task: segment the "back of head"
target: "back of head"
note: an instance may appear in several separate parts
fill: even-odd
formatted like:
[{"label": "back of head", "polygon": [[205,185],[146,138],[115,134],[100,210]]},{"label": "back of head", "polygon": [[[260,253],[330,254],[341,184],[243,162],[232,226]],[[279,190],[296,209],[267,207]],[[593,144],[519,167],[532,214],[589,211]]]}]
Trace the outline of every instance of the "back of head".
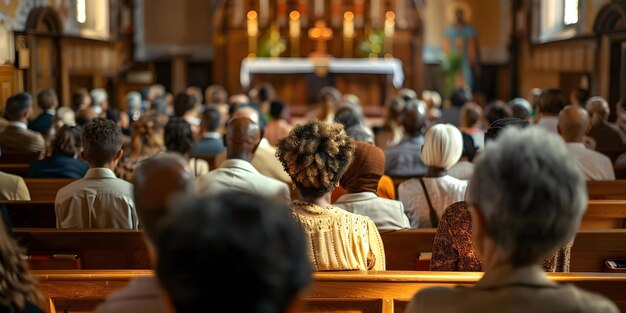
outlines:
[{"label": "back of head", "polygon": [[85,125],[82,130],[81,140],[83,148],[83,156],[86,162],[92,167],[102,167],[113,160],[122,146],[122,134],[120,128],[112,121],[101,118],[95,118]]},{"label": "back of head", "polygon": [[285,106],[283,102],[279,100],[275,100],[270,103],[270,108],[269,113],[273,120],[278,120],[282,118],[283,111]]},{"label": "back of head", "polygon": [[164,96],[160,96],[158,97],[157,97],[152,101],[151,108],[157,112],[162,114],[166,114],[167,112],[167,107],[168,103],[167,102],[167,98]]},{"label": "back of head", "polygon": [[58,104],[58,101],[57,96],[54,90],[50,89],[48,89],[41,91],[37,96],[37,105],[44,111],[55,109]]},{"label": "back of head", "polygon": [[64,106],[58,109],[56,113],[56,118],[62,125],[75,126],[76,124],[75,113],[71,108]]},{"label": "back of head", "polygon": [[425,136],[425,139],[421,154],[421,158],[425,165],[447,170],[457,163],[461,156],[463,148],[463,139],[460,131],[455,126],[448,124],[437,124],[429,129]]},{"label": "back of head", "polygon": [[441,95],[436,91],[424,90],[422,93],[422,100],[427,104],[428,108],[435,109],[440,108],[442,103]]},{"label": "back of head", "polygon": [[194,108],[196,104],[196,100],[193,95],[183,92],[182,92],[175,96],[174,103],[174,112],[175,116],[179,118],[183,117],[186,113],[190,111]]},{"label": "back of head", "polygon": [[503,102],[499,101],[495,101],[488,105],[485,110],[485,118],[489,124],[491,124],[496,121],[502,119],[506,118],[510,118],[511,116],[510,108]]},{"label": "back of head", "polygon": [[12,96],[7,100],[5,108],[5,116],[7,120],[12,121],[18,121],[23,119],[28,111],[32,110],[32,98],[30,94],[24,92]]},{"label": "back of head", "polygon": [[533,109],[530,103],[526,99],[522,98],[516,98],[507,103],[511,111],[511,117],[520,119],[525,120],[529,120],[531,114]]},{"label": "back of head", "polygon": [[70,157],[74,158],[79,156],[82,145],[81,144],[81,131],[79,127],[65,125],[59,129],[56,133],[52,143],[53,149],[55,154],[60,153]]},{"label": "back of head", "polygon": [[215,106],[211,105],[206,107],[202,114],[202,124],[206,132],[215,132],[220,128],[221,122],[222,117],[220,112]]},{"label": "back of head", "polygon": [[566,142],[583,142],[583,138],[589,129],[589,115],[583,108],[576,106],[566,106],[559,114],[558,127],[559,133]]},{"label": "back of head", "polygon": [[164,147],[163,138],[163,126],[159,125],[158,117],[155,115],[145,115],[134,123],[134,131],[132,135],[131,145],[132,145],[129,156],[135,158],[153,155],[162,151]]},{"label": "back of head", "polygon": [[258,87],[257,91],[258,89],[257,97],[259,102],[265,102],[273,100],[274,96],[274,88],[268,83],[264,83],[259,86]]},{"label": "back of head", "polygon": [[134,91],[127,93],[126,98],[127,109],[130,113],[131,112],[138,110],[141,108],[142,97],[140,93],[135,91]]},{"label": "back of head", "polygon": [[250,161],[252,156],[260,142],[262,137],[261,129],[259,124],[251,118],[244,116],[236,116],[227,123],[226,139],[227,153],[229,158],[238,158],[243,157],[245,160]]},{"label": "back of head", "polygon": [[90,93],[90,95],[92,99],[92,105],[93,107],[97,107],[102,106],[102,104],[108,101],[108,95],[105,89],[99,88],[95,89],[93,89]]},{"label": "back of head", "polygon": [[476,104],[472,102],[468,102],[462,106],[460,114],[460,123],[462,127],[470,128],[477,126],[480,121],[482,117],[483,112],[481,107]]},{"label": "back of head", "polygon": [[489,127],[485,133],[485,144],[490,141],[496,140],[502,132],[505,129],[509,127],[513,127],[517,129],[522,129],[527,127],[531,124],[527,121],[516,118],[504,118],[506,119],[501,119],[491,123]]},{"label": "back of head", "polygon": [[201,105],[203,101],[203,96],[202,89],[196,86],[190,86],[188,87],[187,87],[185,92],[193,97],[194,104],[199,105]]},{"label": "back of head", "polygon": [[356,141],[356,146],[353,160],[346,172],[340,179],[340,183],[349,193],[370,192],[377,192],[378,184],[381,178],[384,174],[385,158],[383,150],[377,147],[372,144],[360,141]]},{"label": "back of head", "polygon": [[341,124],[322,122],[318,120],[311,120],[303,124],[298,124],[291,131],[288,136],[279,142],[276,154],[282,164],[284,169],[289,175],[302,196],[320,197],[331,191],[347,169],[352,160],[355,147],[354,141],[346,134]]},{"label": "back of head", "polygon": [[571,97],[581,106],[585,104],[588,100],[590,96],[590,93],[588,89],[583,88],[579,87],[572,91]]},{"label": "back of head", "polygon": [[399,90],[397,96],[398,97],[402,98],[405,102],[407,102],[418,99],[417,94],[414,90],[407,88],[403,88]]},{"label": "back of head", "polygon": [[71,104],[71,108],[76,112],[82,108],[83,107],[88,106],[91,100],[89,94],[85,89],[81,89],[76,91],[72,94]]},{"label": "back of head", "polygon": [[350,107],[346,106],[342,106],[344,107],[339,108],[335,114],[334,122],[342,124],[346,128],[361,124],[361,120],[357,113]]},{"label": "back of head", "polygon": [[567,105],[567,100],[563,92],[558,89],[550,88],[544,90],[541,95],[539,100],[540,110],[543,115],[553,116],[557,116],[562,109]]},{"label": "back of head", "polygon": [[403,114],[402,119],[402,124],[407,134],[412,137],[421,135],[426,123],[426,107],[423,101],[419,100],[411,100],[406,103]]},{"label": "back of head", "polygon": [[193,194],[195,189],[193,176],[188,168],[188,164],[180,155],[173,153],[162,153],[149,158],[142,162],[135,172],[134,183],[134,198],[140,222],[147,236],[153,243],[156,239],[156,234],[155,230],[160,222],[167,217],[173,207],[170,205],[177,196],[186,197]]},{"label": "back of head", "polygon": [[213,105],[223,104],[227,103],[228,99],[228,94],[226,90],[223,86],[217,85],[210,85],[205,91],[205,102],[207,102],[207,104],[215,104]]},{"label": "back of head", "polygon": [[402,98],[398,97],[392,99],[388,104],[385,111],[384,121],[386,126],[393,127],[399,124],[401,116],[405,109],[406,103]]},{"label": "back of head", "polygon": [[468,88],[457,88],[452,91],[449,98],[450,102],[453,107],[461,107],[466,103],[473,100],[472,99],[473,97],[470,89]]},{"label": "back of head", "polygon": [[171,118],[165,127],[164,132],[164,143],[167,151],[176,152],[180,153],[182,155],[188,155],[191,151],[193,147],[194,142],[193,135],[190,124],[181,118]]},{"label": "back of head", "polygon": [[[179,205],[171,218],[161,225],[158,232],[157,249],[159,256],[157,268],[158,277],[178,313],[205,312],[208,304],[214,312],[248,312],[252,313],[285,312],[297,299],[299,295],[311,282],[311,265],[305,248],[306,242],[300,226],[293,220],[287,207],[249,194],[225,193],[218,196],[189,200]],[[237,294],[240,301],[234,306],[231,300],[233,294]],[[209,281],[219,282],[219,288],[207,283]]]},{"label": "back of head", "polygon": [[508,129],[494,142],[487,146],[476,162],[474,173],[469,185],[468,194],[468,201],[479,213],[484,221],[484,233],[495,242],[512,265],[516,267],[536,264],[559,247],[571,239],[579,226],[580,219],[586,207],[587,197],[585,182],[576,163],[570,156],[562,140],[556,136],[536,126],[522,130]]},{"label": "back of head", "polygon": [[602,97],[596,96],[591,98],[586,102],[585,107],[590,117],[591,121],[591,125],[597,125],[607,120],[610,113],[610,109],[607,101]]},{"label": "back of head", "polygon": [[342,95],[340,91],[333,87],[327,86],[325,86],[319,91],[317,99],[317,102],[329,102],[335,105],[337,105],[341,99]]}]

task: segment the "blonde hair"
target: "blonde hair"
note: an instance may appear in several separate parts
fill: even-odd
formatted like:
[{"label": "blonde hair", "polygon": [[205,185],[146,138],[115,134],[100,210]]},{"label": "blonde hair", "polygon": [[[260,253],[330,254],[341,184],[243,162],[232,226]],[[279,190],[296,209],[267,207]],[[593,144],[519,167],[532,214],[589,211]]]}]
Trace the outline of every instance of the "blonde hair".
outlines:
[{"label": "blonde hair", "polygon": [[448,169],[457,163],[462,155],[463,141],[461,133],[456,127],[450,124],[439,124],[432,127],[425,135],[425,142],[421,154],[422,160],[424,164],[430,167],[436,167],[446,169]]}]

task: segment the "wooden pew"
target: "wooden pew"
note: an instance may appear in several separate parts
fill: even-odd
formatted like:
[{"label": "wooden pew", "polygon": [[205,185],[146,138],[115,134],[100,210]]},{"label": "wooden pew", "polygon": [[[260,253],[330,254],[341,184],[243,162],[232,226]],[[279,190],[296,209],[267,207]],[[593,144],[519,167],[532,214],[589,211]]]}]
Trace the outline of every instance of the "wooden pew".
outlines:
[{"label": "wooden pew", "polygon": [[30,166],[29,164],[0,164],[0,172],[2,172],[23,177],[27,175],[28,170]]},{"label": "wooden pew", "polygon": [[73,179],[25,179],[25,182],[30,194],[31,201],[35,201],[54,202],[58,190],[64,187],[75,180]]},{"label": "wooden pew", "polygon": [[[372,272],[345,271],[347,272],[320,272],[314,274],[314,281],[306,296],[304,312],[379,312],[383,313],[403,312],[414,293],[424,288],[438,286],[472,285],[481,277],[483,273],[415,272],[387,271]],[[57,312],[91,312],[109,294],[124,287],[131,278],[138,277],[146,277],[152,275],[151,271],[33,271],[33,275],[40,283],[39,287],[43,294],[50,299]],[[602,294],[616,303],[622,311],[626,310],[626,274],[586,273],[555,273],[548,276],[555,281],[573,284],[590,291]]]},{"label": "wooden pew", "polygon": [[138,231],[112,229],[102,230],[97,229],[91,230],[68,229],[14,229],[14,236],[23,248],[27,249],[27,254],[73,254],[78,255],[81,269],[150,269],[150,263],[142,232]]},{"label": "wooden pew", "polygon": [[621,180],[626,179],[626,166],[624,165],[615,165],[613,166],[616,178],[617,179]]},{"label": "wooden pew", "polygon": [[27,227],[40,228],[56,228],[56,219],[54,201],[0,201],[0,205],[4,205],[6,207],[12,227],[18,227],[23,228]]},{"label": "wooden pew", "polygon": [[[576,235],[571,253],[571,266],[570,270],[573,272],[602,272],[604,269],[604,261],[611,258],[626,258],[626,230],[619,229],[611,229],[607,230],[580,230]],[[387,270],[415,270],[418,258],[421,253],[431,252],[436,229],[417,229],[415,230],[406,230],[386,232],[381,233],[385,250]]]},{"label": "wooden pew", "polygon": [[619,156],[624,153],[626,153],[626,148],[622,147],[622,148],[601,149],[600,149],[596,151],[605,155],[610,158],[612,163],[614,163]]},{"label": "wooden pew", "polygon": [[29,164],[41,158],[42,154],[39,152],[35,152],[13,153],[4,153],[4,151],[0,157],[0,164]]},{"label": "wooden pew", "polygon": [[580,229],[613,229],[626,228],[626,201],[610,200],[595,200],[590,201],[582,219]]}]

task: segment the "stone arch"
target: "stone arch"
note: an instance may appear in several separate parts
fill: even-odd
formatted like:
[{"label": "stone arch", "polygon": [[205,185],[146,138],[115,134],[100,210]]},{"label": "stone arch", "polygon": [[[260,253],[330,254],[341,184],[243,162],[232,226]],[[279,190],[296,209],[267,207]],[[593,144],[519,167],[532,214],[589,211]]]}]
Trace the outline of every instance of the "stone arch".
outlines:
[{"label": "stone arch", "polygon": [[62,33],[63,28],[60,16],[58,14],[54,9],[48,6],[48,7],[35,8],[29,13],[25,28],[26,31],[32,31],[40,33],[57,34]]},{"label": "stone arch", "polygon": [[622,31],[626,31],[626,2],[622,1],[614,1],[606,5],[601,9],[596,18],[593,29],[595,34],[603,34],[613,32]]}]

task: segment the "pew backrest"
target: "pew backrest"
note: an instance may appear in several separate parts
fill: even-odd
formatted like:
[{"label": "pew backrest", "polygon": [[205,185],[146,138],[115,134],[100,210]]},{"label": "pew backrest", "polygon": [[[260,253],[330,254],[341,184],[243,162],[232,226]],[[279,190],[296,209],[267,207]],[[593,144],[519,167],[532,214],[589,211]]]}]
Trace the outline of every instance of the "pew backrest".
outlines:
[{"label": "pew backrest", "polygon": [[31,200],[34,201],[39,201],[54,202],[58,190],[64,187],[70,183],[76,181],[73,179],[25,179],[25,182],[30,194]]},{"label": "pew backrest", "polygon": [[56,218],[54,202],[46,201],[0,201],[0,205],[6,206],[11,226],[14,227],[24,228],[28,227],[37,228],[56,228]]},{"label": "pew backrest", "polygon": [[588,205],[582,219],[580,229],[618,229],[625,228],[626,214],[626,201],[612,200],[593,200],[588,202]]},{"label": "pew backrest", "polygon": [[41,156],[41,152],[35,152],[13,153],[15,152],[7,153],[3,152],[0,158],[0,164],[26,164],[28,165],[34,161],[38,160]]},{"label": "pew backrest", "polygon": [[[313,283],[305,298],[304,312],[367,312],[380,313],[403,312],[415,292],[430,287],[470,286],[480,279],[483,273],[415,272],[404,272],[392,271],[370,272],[348,271],[344,272],[325,272],[315,273]],[[90,312],[109,294],[124,287],[133,277],[149,277],[153,274],[149,271],[33,271],[33,275],[39,282],[39,288],[59,312]],[[626,274],[586,273],[555,273],[548,276],[555,281],[571,283],[590,291],[602,294],[615,302],[622,311],[626,310]]]},{"label": "pew backrest", "polygon": [[0,172],[3,172],[9,174],[16,175],[21,177],[25,177],[27,175],[29,168],[30,164],[0,164]]}]

